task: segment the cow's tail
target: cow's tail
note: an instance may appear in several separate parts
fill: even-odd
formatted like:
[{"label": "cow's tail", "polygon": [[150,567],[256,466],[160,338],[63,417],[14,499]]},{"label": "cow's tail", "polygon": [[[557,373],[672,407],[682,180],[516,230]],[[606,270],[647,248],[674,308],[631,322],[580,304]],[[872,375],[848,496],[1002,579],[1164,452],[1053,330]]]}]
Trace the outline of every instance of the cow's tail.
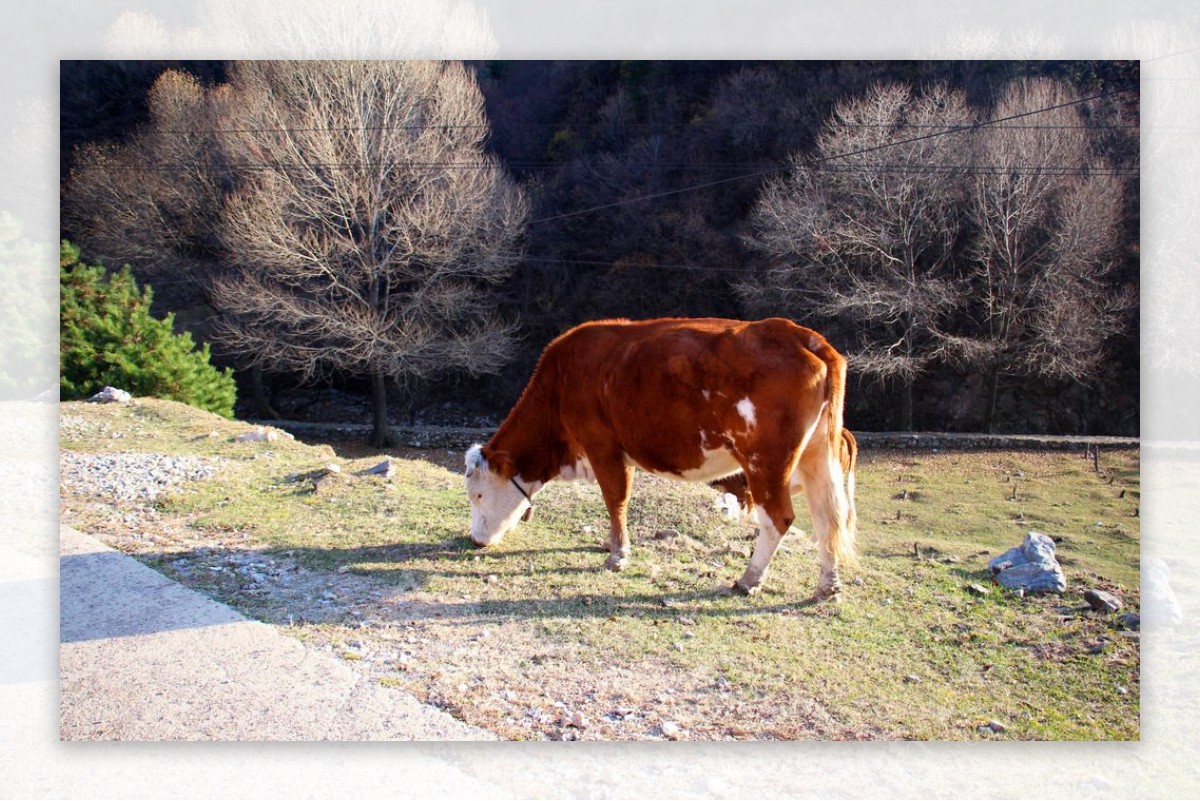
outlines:
[{"label": "cow's tail", "polygon": [[808,348],[827,366],[825,389],[825,404],[822,412],[826,417],[828,457],[834,476],[843,472],[846,482],[833,481],[830,489],[833,521],[830,530],[828,547],[839,563],[849,565],[857,563],[855,542],[857,523],[854,501],[854,469],[857,459],[857,444],[852,435],[844,427],[844,408],[847,372],[847,360],[816,332],[810,332]]},{"label": "cow's tail", "polygon": [[847,518],[850,529],[856,533],[857,529],[857,519],[855,497],[856,486],[857,446],[856,439],[849,429],[842,428],[841,458],[844,475],[848,508],[848,514]]}]

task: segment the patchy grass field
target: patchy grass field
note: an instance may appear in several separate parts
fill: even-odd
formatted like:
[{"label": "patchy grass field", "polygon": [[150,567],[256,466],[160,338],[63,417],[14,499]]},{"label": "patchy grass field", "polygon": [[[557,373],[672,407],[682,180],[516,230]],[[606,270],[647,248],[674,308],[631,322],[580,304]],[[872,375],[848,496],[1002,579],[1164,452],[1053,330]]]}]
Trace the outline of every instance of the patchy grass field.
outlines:
[{"label": "patchy grass field", "polygon": [[[984,739],[1123,740],[1139,738],[1139,640],[1121,619],[1139,608],[1139,465],[1137,451],[1106,451],[1097,474],[1079,453],[862,451],[858,477],[861,566],[847,574],[842,604],[809,604],[817,577],[816,555],[804,536],[793,532],[775,558],[763,593],[749,598],[727,592],[746,565],[753,543],[752,525],[725,521],[714,508],[714,490],[638,474],[629,516],[634,548],[630,569],[618,575],[603,569],[607,516],[595,485],[553,483],[541,493],[535,518],[494,548],[479,551],[469,543],[460,454],[443,451],[395,453],[391,478],[360,474],[383,458],[291,441],[235,442],[250,427],[168,402],[142,400],[132,407],[62,404],[61,447],[80,454],[128,451],[200,456],[220,463],[215,477],[178,486],[148,505],[79,495],[64,479],[62,522],[84,529],[185,583],[367,671],[385,686],[400,688],[510,739]],[[1063,595],[1020,597],[991,583],[986,561],[1020,542],[1029,529],[1055,536],[1069,586]],[[1122,598],[1126,607],[1113,616],[1091,612],[1080,596],[1088,588],[1106,589]],[[798,503],[798,523],[807,526],[807,511]]]}]

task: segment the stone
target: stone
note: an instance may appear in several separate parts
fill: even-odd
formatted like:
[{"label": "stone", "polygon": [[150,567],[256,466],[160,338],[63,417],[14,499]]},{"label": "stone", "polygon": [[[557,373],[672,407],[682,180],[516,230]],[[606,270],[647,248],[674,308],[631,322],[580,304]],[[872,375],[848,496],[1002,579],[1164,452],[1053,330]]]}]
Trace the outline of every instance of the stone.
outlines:
[{"label": "stone", "polygon": [[714,504],[717,509],[729,520],[736,521],[741,517],[741,508],[737,498],[733,493],[722,493],[717,498]]},{"label": "stone", "polygon": [[1055,556],[1055,545],[1051,538],[1039,532],[1029,531],[1022,545],[1011,549],[989,561],[989,567],[998,583],[1011,589],[1029,592],[1063,592],[1066,588],[1065,576]]},{"label": "stone", "polygon": [[235,442],[273,442],[279,439],[281,433],[275,430],[262,427],[257,427],[251,431],[238,435],[234,439]]},{"label": "stone", "polygon": [[677,740],[681,738],[683,732],[680,726],[674,722],[666,721],[661,724],[661,729],[663,736],[670,740]]},{"label": "stone", "polygon": [[106,386],[88,399],[90,402],[103,403],[131,403],[132,397],[129,392],[116,388],[110,386]]},{"label": "stone", "polygon": [[375,475],[382,476],[386,478],[390,478],[394,476],[395,472],[395,468],[390,458],[388,458],[363,472],[367,475]]},{"label": "stone", "polygon": [[990,589],[980,584],[975,583],[967,585],[967,589],[971,594],[982,597],[985,596],[990,595],[991,591]]},{"label": "stone", "polygon": [[1122,608],[1123,604],[1121,600],[1108,592],[1090,589],[1084,593],[1084,598],[1093,610],[1100,612],[1106,612],[1110,613],[1115,612]]}]

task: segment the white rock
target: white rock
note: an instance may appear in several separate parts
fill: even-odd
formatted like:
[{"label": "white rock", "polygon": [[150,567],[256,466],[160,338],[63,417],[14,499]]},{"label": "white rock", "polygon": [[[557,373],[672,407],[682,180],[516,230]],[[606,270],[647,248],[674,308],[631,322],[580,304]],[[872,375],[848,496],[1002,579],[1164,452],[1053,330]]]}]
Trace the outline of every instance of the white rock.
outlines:
[{"label": "white rock", "polygon": [[238,435],[234,439],[235,442],[273,442],[279,439],[280,434],[277,430],[258,427],[251,431]]},{"label": "white rock", "polygon": [[128,403],[132,401],[132,397],[129,392],[109,386],[106,386],[99,392],[89,398],[89,402],[106,403]]},{"label": "white rock", "polygon": [[722,493],[716,499],[714,505],[726,518],[735,521],[739,519],[741,515],[741,509],[736,496],[731,493]]},{"label": "white rock", "polygon": [[667,721],[662,723],[661,728],[663,736],[671,740],[679,740],[683,733],[681,727],[673,722]]}]

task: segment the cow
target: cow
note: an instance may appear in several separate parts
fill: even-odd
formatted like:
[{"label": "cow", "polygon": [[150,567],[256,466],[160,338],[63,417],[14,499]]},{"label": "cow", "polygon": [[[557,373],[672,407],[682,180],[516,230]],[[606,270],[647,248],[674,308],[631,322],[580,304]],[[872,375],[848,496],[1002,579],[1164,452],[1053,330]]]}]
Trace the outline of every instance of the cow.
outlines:
[{"label": "cow", "polygon": [[519,400],[487,444],[474,444],[465,455],[465,478],[471,512],[470,539],[478,546],[494,545],[530,514],[537,493],[553,479],[584,479],[597,481],[611,520],[606,567],[617,572],[627,566],[630,553],[626,513],[635,468],[674,479],[708,482],[742,472],[753,499],[757,536],[750,564],[732,588],[747,595],[760,590],[775,551],[795,518],[791,496],[803,488],[813,521],[813,537],[819,547],[820,571],[815,600],[837,599],[840,591],[839,566],[855,561],[855,528],[841,464],[846,361],[820,334],[786,319],[747,321],[704,318],[670,318],[639,321],[607,320],[583,323],[548,344]]}]

